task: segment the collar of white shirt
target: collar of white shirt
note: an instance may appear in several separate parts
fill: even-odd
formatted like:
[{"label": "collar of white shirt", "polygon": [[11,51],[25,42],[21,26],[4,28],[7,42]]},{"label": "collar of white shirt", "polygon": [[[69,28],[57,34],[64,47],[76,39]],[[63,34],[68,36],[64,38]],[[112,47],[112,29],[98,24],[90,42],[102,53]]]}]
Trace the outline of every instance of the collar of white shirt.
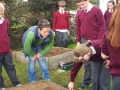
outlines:
[{"label": "collar of white shirt", "polygon": [[96,51],[94,47],[92,46],[89,47],[92,49],[92,55],[96,54]]},{"label": "collar of white shirt", "polygon": [[0,20],[0,24],[2,24],[4,20],[3,16]]},{"label": "collar of white shirt", "polygon": [[59,10],[60,13],[63,14],[66,12],[64,11]]},{"label": "collar of white shirt", "polygon": [[109,9],[109,13],[113,13],[113,9]]},{"label": "collar of white shirt", "polygon": [[86,9],[87,11],[85,12],[89,12],[93,7],[93,6],[90,2],[89,5]]}]

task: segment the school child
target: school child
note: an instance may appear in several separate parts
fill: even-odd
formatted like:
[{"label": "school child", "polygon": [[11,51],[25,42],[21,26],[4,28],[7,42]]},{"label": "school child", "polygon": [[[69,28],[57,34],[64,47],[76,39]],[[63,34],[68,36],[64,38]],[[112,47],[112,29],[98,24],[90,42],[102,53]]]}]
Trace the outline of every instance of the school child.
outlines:
[{"label": "school child", "polygon": [[89,41],[83,44],[81,44],[75,47],[74,52],[74,65],[71,71],[70,76],[70,82],[68,86],[69,90],[73,90],[74,88],[74,82],[75,78],[83,63],[84,62],[89,61],[87,60],[92,60],[94,62],[93,77],[93,86],[92,90],[110,90],[110,79],[109,70],[110,69],[106,68],[107,63],[105,63],[106,61],[102,59],[101,54],[101,50],[100,46],[101,42],[101,39],[97,39],[99,40],[93,40],[92,43]]},{"label": "school child", "polygon": [[69,32],[70,28],[70,21],[68,12],[65,11],[65,8],[66,4],[64,0],[62,0],[58,2],[59,10],[55,12],[54,11],[53,22],[53,30],[55,33],[58,47],[62,47],[67,48],[68,46],[68,37],[70,34],[70,30]]},{"label": "school child", "polygon": [[44,80],[50,81],[49,70],[48,71],[48,66],[46,62],[46,60],[44,56],[47,53],[52,49],[54,42],[54,35],[51,29],[50,28],[50,22],[48,20],[44,19],[41,19],[38,21],[38,25],[30,27],[24,34],[22,39],[22,43],[24,50],[25,57],[28,57],[28,72],[29,80],[32,84],[33,83],[37,81],[36,72],[36,68],[35,66],[37,61],[38,63],[39,64],[42,78]]},{"label": "school child", "polygon": [[112,77],[112,90],[120,90],[120,4],[118,4],[111,18],[110,22],[108,26],[108,31],[104,34],[101,45],[101,50],[103,59],[108,59],[109,61],[108,60],[109,66],[108,66],[110,69],[110,74]]},{"label": "school child", "polygon": [[4,83],[4,80],[2,76],[2,67],[3,65],[14,87],[15,86],[19,86],[21,85],[19,79],[17,78],[15,66],[14,66],[10,52],[10,42],[8,34],[9,26],[9,24],[8,19],[4,18],[4,9],[5,9],[2,3],[0,1],[0,39],[1,37],[0,44],[0,90],[5,90],[6,86]]},{"label": "school child", "polygon": [[[93,5],[88,1],[90,0],[75,0],[76,3],[79,7],[80,5],[81,11],[80,9],[76,16],[76,37],[77,45],[82,44],[80,43],[84,43],[88,40],[92,40],[90,41],[95,40],[101,38],[105,31],[106,27],[104,17],[101,10],[97,7]],[[85,72],[84,77],[84,81],[80,87],[82,89],[86,88],[87,87],[91,84],[92,80],[91,77],[92,69],[94,69],[94,66],[92,61],[87,61],[89,62],[84,62],[84,66]]]},{"label": "school child", "polygon": [[115,2],[113,0],[109,0],[111,1],[108,1],[107,5],[108,9],[106,10],[104,14],[104,18],[106,23],[106,28],[107,28],[111,17],[115,9]]}]

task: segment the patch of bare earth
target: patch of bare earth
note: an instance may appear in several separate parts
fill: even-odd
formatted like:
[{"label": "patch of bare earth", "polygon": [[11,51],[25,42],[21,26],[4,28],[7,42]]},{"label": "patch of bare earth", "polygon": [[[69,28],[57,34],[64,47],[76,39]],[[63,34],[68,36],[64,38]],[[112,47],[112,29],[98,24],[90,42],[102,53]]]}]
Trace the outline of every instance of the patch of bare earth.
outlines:
[{"label": "patch of bare earth", "polygon": [[[30,83],[17,87],[8,88],[7,90],[68,90],[64,88],[63,87],[56,84],[52,82],[48,82],[38,81],[39,82],[31,83]],[[53,47],[50,52],[45,55],[45,57],[49,57],[61,54],[65,53],[69,51],[73,51],[70,49],[65,48],[61,48],[57,47],[59,48]],[[13,51],[14,50],[11,50],[11,54]]]},{"label": "patch of bare earth", "polygon": [[68,52],[69,51],[73,51],[71,49],[63,48],[59,47],[61,48],[52,48],[50,52],[45,55],[45,57],[48,57],[57,55]]},{"label": "patch of bare earth", "polygon": [[38,81],[38,82],[26,84],[21,86],[10,88],[6,89],[9,90],[68,90],[52,82],[48,82]]}]

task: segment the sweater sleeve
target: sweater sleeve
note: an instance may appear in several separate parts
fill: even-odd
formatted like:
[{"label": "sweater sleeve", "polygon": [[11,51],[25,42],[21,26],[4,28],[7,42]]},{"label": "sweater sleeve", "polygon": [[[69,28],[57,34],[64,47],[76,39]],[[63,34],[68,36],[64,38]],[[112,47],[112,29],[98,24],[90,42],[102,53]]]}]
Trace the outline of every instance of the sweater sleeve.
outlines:
[{"label": "sweater sleeve", "polygon": [[69,15],[68,13],[67,22],[67,30],[70,30],[70,20]]},{"label": "sweater sleeve", "polygon": [[104,14],[104,18],[106,22],[106,16],[107,18],[106,13],[107,15],[107,9]]},{"label": "sweater sleeve", "polygon": [[74,62],[73,68],[71,70],[70,77],[70,81],[73,82],[74,82],[76,76],[78,72],[81,68],[83,64],[82,62]]},{"label": "sweater sleeve", "polygon": [[80,41],[81,35],[80,37],[81,32],[80,28],[81,24],[79,18],[79,9],[76,16],[76,41],[79,42],[80,42]]},{"label": "sweater sleeve", "polygon": [[35,40],[35,36],[33,32],[29,31],[26,37],[25,43],[24,44],[24,48],[27,54],[32,57],[36,54],[35,53],[32,48],[31,46],[34,40]]},{"label": "sweater sleeve", "polygon": [[43,50],[39,52],[41,56],[42,55],[43,56],[51,50],[53,46],[54,42],[54,35],[53,32],[50,38],[50,40],[47,45]]},{"label": "sweater sleeve", "polygon": [[101,44],[101,52],[107,56],[109,56],[109,54],[107,46],[107,40],[106,39],[107,31],[103,36]]},{"label": "sweater sleeve", "polygon": [[8,32],[9,32],[10,25],[8,20],[7,19],[8,24],[7,22]]},{"label": "sweater sleeve", "polygon": [[99,29],[98,34],[98,38],[97,36],[98,39],[101,38],[104,33],[106,29],[106,25],[105,22],[104,17],[101,10],[99,9],[97,9],[96,16],[96,21],[97,19]]},{"label": "sweater sleeve", "polygon": [[56,13],[54,13],[53,20],[53,30],[55,33],[56,28],[57,18]]}]

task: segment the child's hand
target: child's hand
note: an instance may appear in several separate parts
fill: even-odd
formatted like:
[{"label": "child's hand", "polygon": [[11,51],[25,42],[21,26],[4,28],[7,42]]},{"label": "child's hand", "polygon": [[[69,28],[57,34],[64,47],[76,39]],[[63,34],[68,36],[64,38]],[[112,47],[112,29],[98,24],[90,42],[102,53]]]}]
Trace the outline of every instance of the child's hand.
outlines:
[{"label": "child's hand", "polygon": [[70,31],[68,31],[68,36],[70,36]]},{"label": "child's hand", "polygon": [[77,42],[77,46],[81,45],[80,44],[80,42]]},{"label": "child's hand", "polygon": [[84,60],[85,62],[90,60],[90,55],[92,54],[89,53],[84,56]]},{"label": "child's hand", "polygon": [[74,56],[75,59],[73,60],[76,62],[86,62],[90,60],[90,58],[91,54],[89,53],[83,56],[79,56],[79,57]]},{"label": "child's hand", "polygon": [[105,60],[104,63],[106,63],[105,67],[108,68],[109,68],[110,60]]},{"label": "child's hand", "polygon": [[106,59],[110,57],[106,55],[102,53],[101,52],[101,57],[104,59]]},{"label": "child's hand", "polygon": [[74,82],[70,82],[68,85],[68,89],[71,90],[73,90],[74,86]]}]

